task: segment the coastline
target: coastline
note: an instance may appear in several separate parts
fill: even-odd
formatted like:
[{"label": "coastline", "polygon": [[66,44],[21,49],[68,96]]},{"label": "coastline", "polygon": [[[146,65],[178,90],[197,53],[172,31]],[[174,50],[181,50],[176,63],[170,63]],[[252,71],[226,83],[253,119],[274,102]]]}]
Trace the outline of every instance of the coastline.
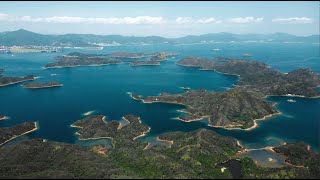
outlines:
[{"label": "coastline", "polygon": [[44,69],[49,69],[62,68],[66,68],[81,67],[97,67],[102,66],[113,65],[122,64],[125,62],[121,62],[117,63],[113,63],[105,64],[101,64],[85,65],[81,65],[65,66],[59,66],[45,67],[41,67]]},{"label": "coastline", "polygon": [[291,97],[304,98],[311,99],[320,98],[320,94],[319,96],[306,97],[306,96],[290,94],[288,95],[267,95],[262,98],[273,97]]},{"label": "coastline", "polygon": [[3,116],[2,119],[0,116],[0,121],[2,120],[6,120],[11,118],[7,116]]},{"label": "coastline", "polygon": [[160,64],[142,64],[134,65],[130,64],[128,65],[134,67],[139,66],[159,66],[162,64],[158,63]]},{"label": "coastline", "polygon": [[278,112],[264,116],[264,117],[256,119],[253,120],[254,124],[254,125],[250,127],[245,129],[234,127],[217,126],[216,126],[208,124],[208,126],[216,128],[222,128],[228,130],[237,130],[250,131],[258,127],[260,125],[256,122],[258,121],[267,120],[272,117],[275,116],[282,114],[283,113],[277,110]]},{"label": "coastline", "polygon": [[156,139],[157,141],[167,143],[165,144],[169,144],[170,148],[171,148],[171,147],[174,142],[175,141],[164,140],[159,138],[159,135]]},{"label": "coastline", "polygon": [[[258,127],[258,125],[257,121],[264,120],[266,120],[272,117],[283,113],[278,110],[276,111],[278,112],[271,114],[267,115],[261,118],[253,119],[254,123],[255,124],[251,127],[245,129],[233,127],[217,126],[212,125],[208,123],[208,126],[216,128],[222,128],[228,130],[242,130],[249,131],[254,129]],[[141,99],[143,103],[156,103],[158,102],[163,103],[176,104],[183,105],[187,107],[190,107],[186,105],[181,103],[174,102],[156,101],[151,101],[147,102],[142,99]],[[184,122],[190,122],[202,120],[206,118],[209,118],[209,116],[202,116],[202,118],[189,120],[183,120],[178,118],[180,117],[174,118],[180,120]],[[193,115],[193,114],[190,113],[186,111],[182,110],[178,110],[176,111],[180,112]],[[276,105],[275,103],[274,106]]]},{"label": "coastline", "polygon": [[36,76],[32,79],[30,79],[18,81],[5,84],[1,85],[0,86],[1,87],[12,85],[17,84],[22,82],[34,80],[39,78],[40,77]]},{"label": "coastline", "polygon": [[118,128],[116,129],[119,130],[126,126],[130,124],[131,122],[128,120],[123,116],[122,119],[126,121],[128,124],[123,125],[120,121]]},{"label": "coastline", "polygon": [[146,150],[150,148],[151,147],[151,143],[149,141],[147,145],[143,150]]},{"label": "coastline", "polygon": [[27,89],[43,89],[47,88],[60,87],[65,86],[62,84],[60,85],[55,85],[49,86],[35,87],[27,87],[23,85],[20,85],[23,87]]},{"label": "coastline", "polygon": [[133,138],[133,140],[135,140],[141,137],[143,137],[147,135],[147,132],[148,134],[151,130],[150,126],[147,131],[143,132],[142,134],[138,136]]},{"label": "coastline", "polygon": [[35,126],[32,130],[25,132],[19,135],[14,136],[8,140],[0,144],[0,147],[5,144],[17,138],[33,132],[39,129],[39,126],[37,122],[34,122],[34,126]]},{"label": "coastline", "polygon": [[89,138],[81,138],[81,136],[80,138],[81,134],[77,132],[75,134],[79,136],[79,138],[77,139],[85,141],[88,140],[92,140],[105,139],[109,139],[113,140],[113,138],[111,137],[107,137],[101,136],[103,137]]}]

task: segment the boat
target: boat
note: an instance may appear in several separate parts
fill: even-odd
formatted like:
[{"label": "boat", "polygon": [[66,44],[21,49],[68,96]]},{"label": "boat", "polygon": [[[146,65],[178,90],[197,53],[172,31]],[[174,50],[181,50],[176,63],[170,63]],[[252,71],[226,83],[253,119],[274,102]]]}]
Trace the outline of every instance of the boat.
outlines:
[{"label": "boat", "polygon": [[244,57],[251,57],[253,55],[249,53],[245,53],[241,55]]},{"label": "boat", "polygon": [[286,100],[289,102],[296,102],[296,100],[290,99]]}]

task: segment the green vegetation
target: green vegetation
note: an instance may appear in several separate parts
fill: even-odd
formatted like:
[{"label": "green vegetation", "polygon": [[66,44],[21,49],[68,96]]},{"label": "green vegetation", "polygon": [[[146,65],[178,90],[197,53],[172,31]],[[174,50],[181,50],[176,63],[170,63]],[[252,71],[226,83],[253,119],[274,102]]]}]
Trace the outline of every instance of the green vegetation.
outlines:
[{"label": "green vegetation", "polygon": [[320,94],[315,88],[320,85],[320,76],[313,72],[309,69],[299,69],[292,71],[287,74],[281,72],[270,68],[264,63],[255,61],[244,60],[240,59],[235,59],[219,57],[214,60],[210,60],[205,58],[186,57],[178,61],[176,64],[184,66],[200,67],[202,69],[214,70],[221,73],[236,75],[240,75],[240,81],[236,83],[236,89],[240,89],[249,92],[255,92],[261,97],[268,95],[296,95],[310,97],[319,96]]},{"label": "green vegetation", "polygon": [[29,133],[33,131],[37,130],[37,126],[35,122],[27,122],[14,126],[4,128],[0,128],[0,146],[11,140],[12,140],[24,134]]},{"label": "green vegetation", "polygon": [[180,117],[180,119],[184,120],[201,119],[201,117],[209,117],[209,124],[213,126],[222,126],[228,128],[238,127],[243,128],[248,128],[253,126],[253,120],[272,114],[277,113],[277,110],[274,108],[272,103],[268,102],[256,97],[255,95],[238,89],[232,89],[225,92],[211,92],[203,90],[199,90],[191,91],[181,94],[171,94],[163,93],[159,96],[151,96],[142,98],[136,95],[131,95],[138,98],[135,99],[142,100],[145,102],[160,102],[177,103],[185,105],[189,107],[184,111],[191,115],[184,117]]}]

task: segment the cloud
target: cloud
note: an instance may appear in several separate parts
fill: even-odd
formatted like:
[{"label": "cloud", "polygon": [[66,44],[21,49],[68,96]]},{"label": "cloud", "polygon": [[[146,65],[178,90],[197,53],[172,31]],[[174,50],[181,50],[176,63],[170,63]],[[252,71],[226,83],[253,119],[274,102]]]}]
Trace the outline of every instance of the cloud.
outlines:
[{"label": "cloud", "polygon": [[178,17],[175,22],[179,24],[192,24],[196,23],[203,24],[209,24],[213,23],[217,24],[222,22],[223,21],[217,20],[216,19],[212,17],[208,18],[202,18],[197,20],[190,17]]},{"label": "cloud", "polygon": [[212,17],[210,18],[203,18],[198,20],[197,22],[203,24],[208,24],[213,23],[218,24],[222,22],[221,20],[216,20],[216,19]]},{"label": "cloud", "polygon": [[33,17],[29,16],[15,17],[0,13],[0,21],[16,22],[20,22],[47,23],[53,23],[74,24],[106,24],[125,24],[130,25],[151,24],[162,24],[166,21],[162,18],[164,17],[143,16],[132,17],[112,18],[114,17],[106,18],[89,18],[81,17],[63,16],[41,17]]},{"label": "cloud", "polygon": [[9,15],[7,14],[0,13],[0,21],[5,20],[7,20],[9,17]]},{"label": "cloud", "polygon": [[272,22],[276,22],[290,24],[306,24],[313,23],[313,19],[305,17],[292,17],[288,18],[278,18],[272,19]]},{"label": "cloud", "polygon": [[228,19],[228,22],[233,23],[243,24],[248,23],[259,23],[263,21],[263,18],[261,17],[257,18],[250,16],[246,17],[242,17],[232,18]]},{"label": "cloud", "polygon": [[178,17],[177,19],[176,17],[176,22],[179,24],[184,24],[193,22],[193,19],[190,17]]}]

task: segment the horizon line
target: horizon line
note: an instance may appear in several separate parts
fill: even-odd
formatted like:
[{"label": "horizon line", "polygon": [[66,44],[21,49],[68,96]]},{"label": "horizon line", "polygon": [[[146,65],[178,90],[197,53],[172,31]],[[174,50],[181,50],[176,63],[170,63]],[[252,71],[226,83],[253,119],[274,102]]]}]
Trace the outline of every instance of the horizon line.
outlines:
[{"label": "horizon line", "polygon": [[139,36],[135,35],[131,35],[113,34],[102,34],[84,33],[71,33],[53,34],[46,34],[33,31],[22,28],[19,28],[19,29],[11,31],[4,31],[0,32],[1,33],[13,32],[22,30],[38,34],[45,35],[59,36],[60,35],[68,35],[72,34],[77,35],[89,35],[108,36],[115,36],[134,37],[160,37],[168,39],[172,39],[181,38],[189,36],[199,36],[213,34],[221,34],[225,33],[226,34],[243,35],[247,35],[251,34],[256,35],[263,35],[282,34],[286,34],[298,37],[305,37],[316,36],[320,36],[320,33],[318,34],[305,35],[305,36],[300,35],[296,35],[285,32],[264,33],[240,33],[242,34],[227,32],[219,32],[207,33],[195,35],[196,34],[191,34],[183,36],[177,37],[166,37],[158,35]]}]

